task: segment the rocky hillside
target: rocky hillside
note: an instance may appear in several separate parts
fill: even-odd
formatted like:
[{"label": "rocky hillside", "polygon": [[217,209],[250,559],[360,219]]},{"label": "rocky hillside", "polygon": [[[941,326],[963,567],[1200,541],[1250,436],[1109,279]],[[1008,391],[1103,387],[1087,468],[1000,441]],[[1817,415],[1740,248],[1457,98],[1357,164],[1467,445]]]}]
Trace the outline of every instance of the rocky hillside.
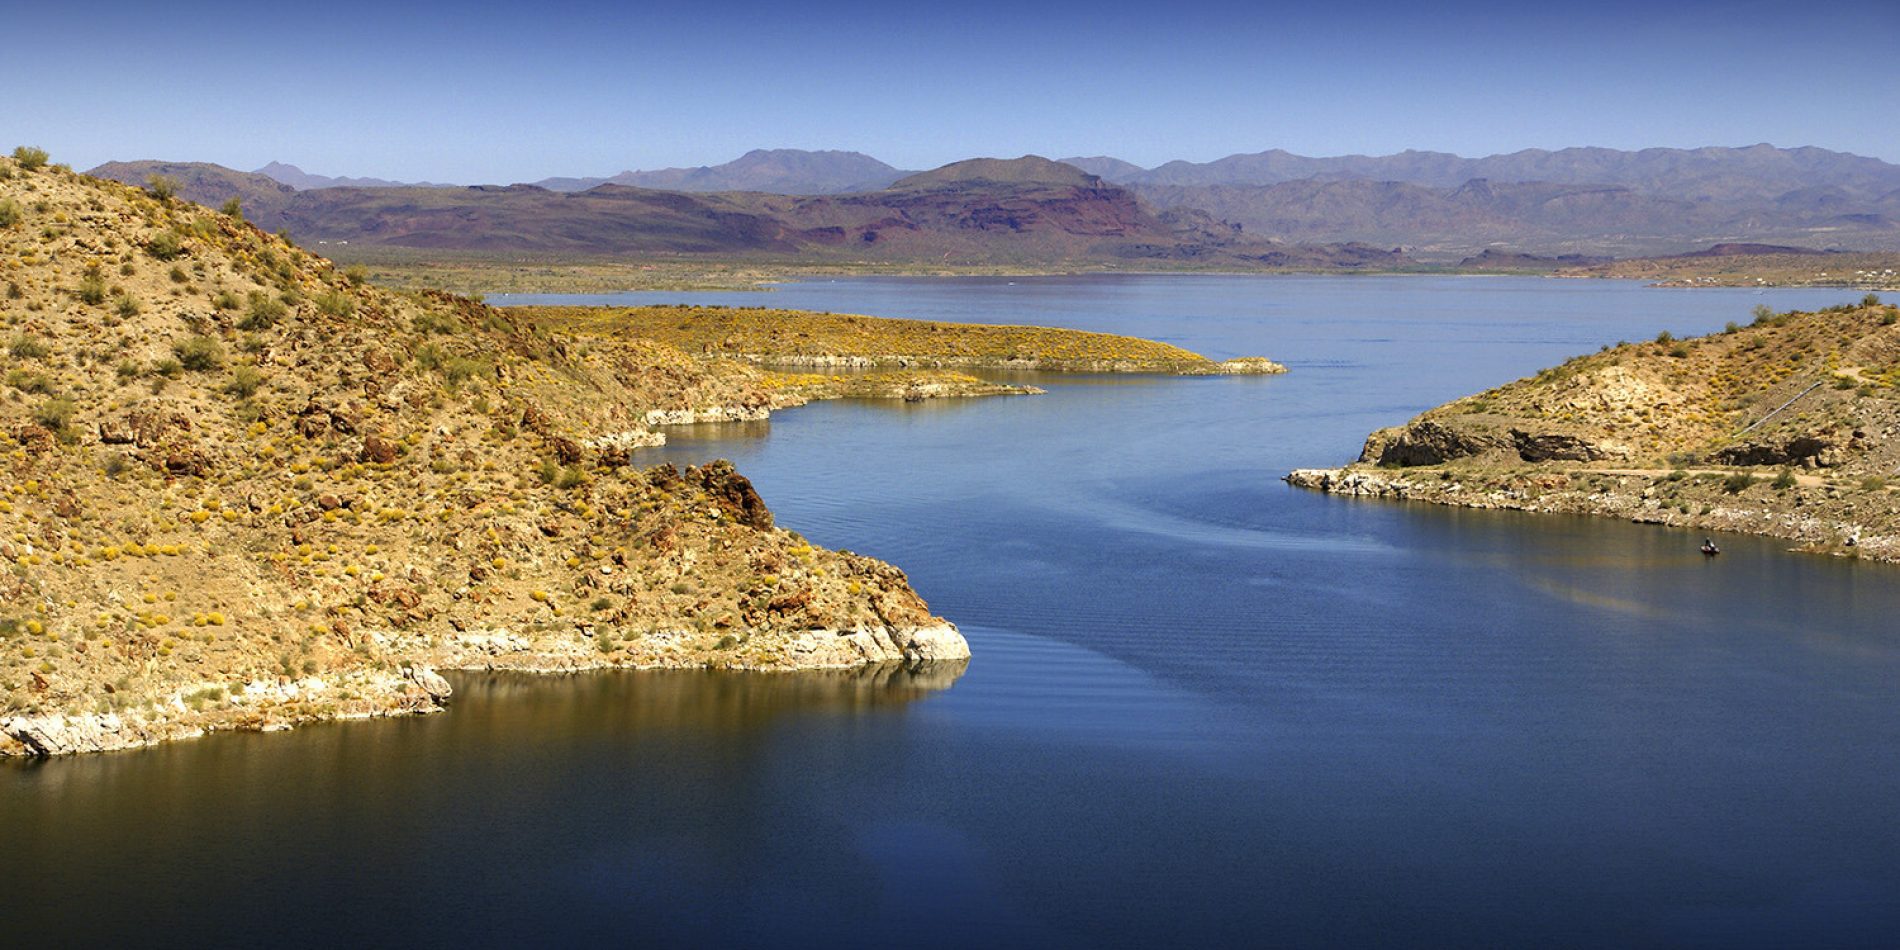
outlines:
[{"label": "rocky hillside", "polygon": [[1344,470],[1305,470],[1290,477],[1295,483],[1350,494],[1388,495],[1463,505],[1585,512],[1788,537],[1815,547],[1900,559],[1900,502],[1887,482],[1900,471],[1900,311],[1870,295],[1860,303],[1812,313],[1773,313],[1761,308],[1754,323],[1701,338],[1621,344],[1486,392],[1430,410],[1403,426],[1372,434],[1358,463]]},{"label": "rocky hillside", "polygon": [[815,548],[777,525],[747,481],[722,462],[684,470],[629,466],[631,449],[660,440],[655,423],[760,415],[783,402],[761,371],[638,340],[574,340],[511,314],[446,294],[387,292],[237,218],[132,187],[73,174],[24,149],[0,166],[0,560],[0,754],[119,748],[225,728],[275,729],[303,720],[435,709],[448,695],[434,668],[570,669],[606,665],[801,668],[967,656],[961,637],[931,614],[896,568],[861,556]]}]

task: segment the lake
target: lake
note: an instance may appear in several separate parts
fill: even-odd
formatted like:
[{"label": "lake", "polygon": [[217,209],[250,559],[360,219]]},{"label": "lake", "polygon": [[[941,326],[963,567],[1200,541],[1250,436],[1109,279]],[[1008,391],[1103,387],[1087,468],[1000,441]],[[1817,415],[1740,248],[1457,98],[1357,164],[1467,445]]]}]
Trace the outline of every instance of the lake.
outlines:
[{"label": "lake", "polygon": [[1292,369],[1270,378],[1035,377],[1048,395],[925,404],[825,403],[781,413],[766,423],[681,428],[643,463],[733,458],[785,525],[819,543],[891,560],[972,642],[968,668],[791,676],[658,672],[548,678],[465,675],[446,715],[204,739],[132,753],[0,766],[0,883],[15,944],[270,944],[1069,946],[1336,944],[1893,946],[1900,924],[1900,568],[1789,554],[1776,541],[1732,536],[1710,562],[1688,532],[1612,521],[1349,500],[1286,488],[1282,473],[1350,460],[1370,430],[1617,340],[1710,332],[1762,302],[1783,310],[1858,298],[1839,291],[1662,290],[1625,282],[1517,278],[1102,276],[816,281],[757,292],[496,299],[492,302],[696,302],[1076,327],[1158,338],[1215,357],[1267,355]]}]

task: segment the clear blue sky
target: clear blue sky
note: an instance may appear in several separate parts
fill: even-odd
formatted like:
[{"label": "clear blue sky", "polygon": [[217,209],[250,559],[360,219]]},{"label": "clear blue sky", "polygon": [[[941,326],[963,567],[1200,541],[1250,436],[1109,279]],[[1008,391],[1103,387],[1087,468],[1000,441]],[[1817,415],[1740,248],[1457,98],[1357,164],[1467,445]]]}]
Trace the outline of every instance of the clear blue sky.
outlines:
[{"label": "clear blue sky", "polygon": [[1569,146],[1815,145],[1900,161],[1900,2],[1568,3],[1555,12],[1536,2],[1322,3],[948,3],[918,13],[897,2],[641,3],[481,0],[460,4],[193,2],[0,0],[0,143],[33,142],[80,169],[111,159],[205,160],[247,169],[280,159],[314,172],[462,182],[502,182],[726,161],[753,147],[853,148],[909,169],[980,155],[1114,155],[1146,166],[1177,158],[1200,161],[1276,147],[1313,155],[1431,149],[1470,155]]}]

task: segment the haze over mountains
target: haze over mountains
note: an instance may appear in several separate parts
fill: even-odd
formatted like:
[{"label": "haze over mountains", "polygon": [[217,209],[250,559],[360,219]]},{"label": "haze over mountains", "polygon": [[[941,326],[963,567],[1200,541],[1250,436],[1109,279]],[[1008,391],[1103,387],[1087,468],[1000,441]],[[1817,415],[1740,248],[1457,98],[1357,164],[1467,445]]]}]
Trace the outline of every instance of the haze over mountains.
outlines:
[{"label": "haze over mountains", "polygon": [[138,184],[160,175],[175,180],[180,196],[214,207],[236,196],[250,220],[269,230],[285,230],[300,240],[340,247],[386,246],[444,251],[579,257],[680,256],[981,265],[1041,265],[1135,262],[1232,266],[1388,267],[1405,261],[1390,249],[1357,246],[1291,246],[1256,237],[1190,209],[1156,209],[1130,191],[1075,168],[1035,156],[1011,160],[976,159],[905,177],[880,190],[826,195],[783,195],[752,191],[692,193],[607,184],[565,193],[534,185],[454,187],[332,187],[298,190],[266,176],[203,163],[113,162],[91,171],[98,176]]},{"label": "haze over mountains", "polygon": [[[1900,248],[1900,165],[1821,148],[1745,148],[1528,150],[1476,159],[1420,150],[1385,156],[1304,157],[1277,149],[1201,163],[1174,161],[1150,169],[1107,156],[1030,163],[954,164],[960,174],[1015,179],[1007,217],[1045,236],[1065,227],[1063,212],[1025,216],[1025,208],[1056,195],[1021,191],[1029,175],[1045,185],[1125,194],[1144,216],[1142,225],[1116,238],[1124,245],[1155,242],[1154,221],[1186,226],[1198,251],[1148,249],[1164,259],[1207,253],[1209,235],[1220,234],[1219,247],[1262,241],[1402,247],[1426,259],[1453,259],[1488,249],[1535,254],[1637,255],[1678,253],[1720,242],[1759,242],[1819,248]],[[207,165],[165,165],[192,195],[241,195],[259,223],[322,239],[432,246],[612,253],[805,253],[817,246],[863,250],[908,228],[938,238],[883,244],[878,254],[967,255],[986,261],[1016,259],[1026,248],[993,249],[967,232],[987,213],[971,205],[958,215],[917,218],[914,198],[894,199],[917,176],[859,152],[757,149],[726,165],[625,172],[602,178],[551,178],[529,185],[472,189],[313,175],[277,162],[249,174]],[[422,226],[420,219],[449,210],[480,221],[462,235]],[[155,163],[113,163],[94,171],[107,177],[141,182]],[[1087,251],[1069,236],[1030,253],[1038,259]],[[507,226],[489,219],[493,208],[515,209],[501,217],[515,219],[531,205],[535,212]],[[588,195],[566,205],[524,195]]]}]

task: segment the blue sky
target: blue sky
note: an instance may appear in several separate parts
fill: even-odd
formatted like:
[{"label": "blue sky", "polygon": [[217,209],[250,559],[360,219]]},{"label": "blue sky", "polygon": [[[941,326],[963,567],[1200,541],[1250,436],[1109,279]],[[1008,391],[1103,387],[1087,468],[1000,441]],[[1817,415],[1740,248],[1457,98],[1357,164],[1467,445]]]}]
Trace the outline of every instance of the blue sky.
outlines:
[{"label": "blue sky", "polygon": [[1277,148],[1314,155],[1432,149],[1469,155],[1570,146],[1816,145],[1899,161],[1900,3],[1755,2],[1542,4],[1361,2],[1352,4],[963,2],[916,11],[891,2],[631,3],[490,0],[451,5],[349,0],[277,8],[254,2],[62,3],[0,0],[0,143],[35,142],[80,169],[111,159],[198,159],[248,169],[279,159],[318,173],[490,183],[726,161],[753,147],[854,148],[905,168],[924,168],[975,155],[1112,155],[1145,165]]}]

